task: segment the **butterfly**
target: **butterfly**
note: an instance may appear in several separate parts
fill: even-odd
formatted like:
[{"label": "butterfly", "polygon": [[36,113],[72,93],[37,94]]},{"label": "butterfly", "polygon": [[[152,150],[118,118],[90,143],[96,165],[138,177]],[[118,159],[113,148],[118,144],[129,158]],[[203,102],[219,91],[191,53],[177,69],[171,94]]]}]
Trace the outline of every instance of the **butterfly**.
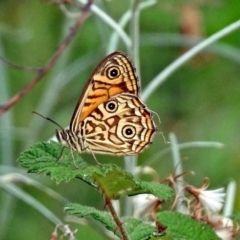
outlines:
[{"label": "butterfly", "polygon": [[117,155],[135,155],[141,152],[152,142],[154,134],[157,129],[152,118],[151,112],[141,100],[139,94],[140,90],[139,81],[133,64],[127,54],[118,51],[109,55],[102,60],[93,72],[85,86],[77,104],[74,112],[72,116],[69,129],[56,131],[56,136],[59,142],[72,150],[80,153],[84,152]]}]

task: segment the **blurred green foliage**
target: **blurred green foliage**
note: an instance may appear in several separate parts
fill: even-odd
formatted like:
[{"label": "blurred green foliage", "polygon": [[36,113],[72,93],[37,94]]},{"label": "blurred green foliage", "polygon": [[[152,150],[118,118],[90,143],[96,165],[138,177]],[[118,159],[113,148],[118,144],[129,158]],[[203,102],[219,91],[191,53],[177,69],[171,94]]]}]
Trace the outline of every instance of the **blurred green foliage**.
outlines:
[{"label": "blurred green foliage", "polygon": [[[179,143],[195,141],[218,141],[226,146],[222,149],[200,148],[187,149],[181,152],[184,170],[193,170],[197,175],[186,177],[191,183],[200,186],[204,177],[210,177],[211,187],[226,186],[229,180],[233,179],[240,185],[240,153],[239,146],[240,126],[239,122],[240,88],[240,56],[239,51],[240,31],[236,31],[221,40],[221,46],[213,53],[207,50],[198,55],[178,70],[151,95],[146,104],[161,117],[161,122],[158,126],[168,140],[169,132],[173,132],[177,135]],[[79,96],[91,72],[97,64],[106,54],[110,36],[113,30],[97,16],[92,14],[84,24],[69,47],[60,58],[52,70],[35,88],[7,113],[0,117],[0,174],[12,172],[12,168],[5,170],[4,165],[19,167],[15,161],[21,152],[36,142],[49,139],[54,135],[55,126],[30,112],[34,110],[55,120],[62,126],[68,125]],[[182,22],[184,15],[182,8],[188,6],[201,18],[201,22],[195,22],[195,27],[201,29],[201,37],[205,38],[237,20],[240,15],[239,0],[225,1],[220,0],[204,1],[171,1],[163,0],[142,11],[140,17],[140,59],[142,88],[149,84],[154,77],[189,48],[173,41],[166,42],[162,41],[168,34],[178,34],[186,23]],[[69,19],[62,13],[57,5],[53,5],[50,1],[16,1],[6,0],[0,2],[0,56],[21,66],[36,67],[44,65],[67,34],[76,19]],[[0,226],[1,230],[0,239],[42,239],[49,239],[54,227],[38,212],[25,203],[0,191],[1,219]],[[57,185],[46,177],[40,177],[36,179],[51,187],[71,201],[94,206],[102,209],[104,205],[100,194],[76,180],[68,184]],[[14,69],[0,61],[0,104],[3,104],[28,83],[35,73]],[[117,22],[130,5],[129,0],[96,1],[97,5]],[[26,191],[57,214],[60,219],[64,219],[63,205],[59,205],[44,194],[28,186],[22,186]],[[145,164],[154,154],[167,147],[161,135],[157,134],[152,145],[138,157],[138,164]],[[163,177],[174,171],[170,154],[155,160],[151,166]],[[107,239],[99,236],[95,228],[83,225],[75,225],[79,228],[78,239]],[[97,156],[100,162],[113,162],[123,167],[123,159],[116,157]],[[240,196],[238,191],[234,208],[236,213],[240,208]],[[127,51],[122,41],[117,50]],[[155,43],[145,41],[147,33]],[[84,158],[93,163],[92,157],[84,154]],[[223,50],[228,53],[228,57],[222,54]],[[129,33],[129,25],[124,29]],[[177,37],[173,35],[173,40]]]}]

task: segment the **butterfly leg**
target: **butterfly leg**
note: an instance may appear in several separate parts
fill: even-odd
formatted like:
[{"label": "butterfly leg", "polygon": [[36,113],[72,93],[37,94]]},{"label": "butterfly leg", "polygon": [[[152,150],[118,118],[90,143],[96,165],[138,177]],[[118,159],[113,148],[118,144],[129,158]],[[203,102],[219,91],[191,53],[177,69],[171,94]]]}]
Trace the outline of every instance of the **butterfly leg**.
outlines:
[{"label": "butterfly leg", "polygon": [[102,166],[102,165],[96,158],[92,150],[90,149],[92,148],[86,147],[84,150],[88,148],[90,151],[96,163],[100,166]]},{"label": "butterfly leg", "polygon": [[91,150],[91,153],[96,163],[100,166],[102,166],[102,165],[96,158],[93,152]]},{"label": "butterfly leg", "polygon": [[65,146],[63,146],[61,150],[60,156],[58,157],[56,161],[59,161],[62,156]]},{"label": "butterfly leg", "polygon": [[80,167],[78,167],[73,154],[73,150],[70,148],[71,153],[73,161],[73,165],[78,169]]},{"label": "butterfly leg", "polygon": [[91,152],[92,155],[94,159],[97,164],[97,165],[102,166],[102,165],[96,158],[93,152],[89,146],[88,146],[83,149],[82,150],[83,152],[87,150],[88,148],[89,152]]},{"label": "butterfly leg", "polygon": [[[71,153],[73,161],[73,165],[77,168],[79,168],[76,163],[73,153],[72,149],[70,148]],[[62,156],[65,146],[63,146],[59,157],[58,157],[56,161],[59,161]]]}]

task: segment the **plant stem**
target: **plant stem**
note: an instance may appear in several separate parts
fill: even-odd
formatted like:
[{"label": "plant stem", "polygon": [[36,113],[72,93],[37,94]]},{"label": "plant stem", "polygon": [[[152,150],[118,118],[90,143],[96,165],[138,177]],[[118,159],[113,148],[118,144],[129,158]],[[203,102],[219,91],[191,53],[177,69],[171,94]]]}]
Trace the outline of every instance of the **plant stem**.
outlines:
[{"label": "plant stem", "polygon": [[74,24],[69,33],[55,52],[50,58],[47,62],[39,71],[35,77],[21,90],[16,94],[5,104],[1,106],[0,111],[0,115],[1,115],[6,112],[17,103],[28,93],[36,86],[36,84],[40,82],[46,74],[50,71],[64,51],[69,45],[72,41],[74,37],[86,20],[90,14],[90,11],[91,1],[89,0],[89,2],[85,5],[84,10],[77,20],[75,24]]},{"label": "plant stem", "polygon": [[237,21],[231,24],[214,34],[205,40],[201,42],[174,61],[166,68],[151,81],[145,89],[142,94],[142,98],[145,102],[149,96],[155,91],[156,91],[158,86],[159,86],[172,74],[186,62],[188,61],[195,56],[201,51],[210,45],[229,34],[235,31],[240,28],[240,20]]},{"label": "plant stem", "polygon": [[129,240],[128,236],[124,228],[123,229],[123,224],[117,214],[114,208],[110,199],[108,198],[106,198],[106,205],[109,209],[109,211],[110,211],[117,226],[122,235],[122,239],[125,240]]}]

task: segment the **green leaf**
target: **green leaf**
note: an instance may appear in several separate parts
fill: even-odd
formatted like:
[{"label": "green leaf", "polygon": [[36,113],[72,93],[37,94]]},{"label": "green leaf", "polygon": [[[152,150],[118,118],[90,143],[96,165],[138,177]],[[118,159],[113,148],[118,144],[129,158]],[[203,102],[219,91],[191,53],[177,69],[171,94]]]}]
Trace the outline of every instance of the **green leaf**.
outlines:
[{"label": "green leaf", "polygon": [[100,222],[109,230],[113,232],[118,236],[121,237],[121,233],[117,229],[117,227],[110,213],[105,211],[100,211],[92,207],[84,206],[79,204],[75,204],[71,203],[66,205],[65,210],[69,215],[73,215],[78,217],[81,218],[85,217],[90,216],[96,220]]},{"label": "green leaf", "polygon": [[165,226],[166,228],[166,234],[172,238],[177,240],[181,239],[188,240],[195,240],[193,239],[202,240],[218,240],[220,239],[209,225],[205,224],[193,219],[189,216],[176,212],[169,212],[165,211],[157,214],[157,218],[161,225]]},{"label": "green leaf", "polygon": [[[169,200],[173,195],[172,189],[165,185],[159,183],[139,181],[134,178],[133,175],[123,170],[115,165],[114,164],[110,170],[108,166],[104,164],[101,169],[102,172],[94,172],[93,176],[98,186],[101,190],[105,196],[111,199],[118,199],[123,196],[130,196],[138,194],[146,193],[150,193],[163,200]],[[105,169],[105,166],[107,166],[108,168]],[[105,172],[105,174],[102,173]]]},{"label": "green leaf", "polygon": [[[21,166],[27,168],[29,173],[44,173],[48,175],[58,183],[62,181],[69,181],[77,177],[81,177],[85,182],[84,175],[85,170],[89,165],[81,159],[79,154],[73,153],[72,155],[68,148],[64,148],[61,144],[54,142],[46,143],[48,142],[42,142],[34,145],[28,150],[22,153],[18,159]],[[73,156],[75,161],[79,168],[76,168],[73,163]]]},{"label": "green leaf", "polygon": [[172,198],[173,196],[173,192],[171,188],[166,185],[157,183],[155,182],[148,182],[142,181],[137,183],[138,186],[141,187],[142,191],[152,194],[162,200],[168,200]]},{"label": "green leaf", "polygon": [[[106,164],[93,166],[88,164],[83,160],[81,158],[79,153],[72,152],[68,149],[63,147],[61,144],[54,142],[46,143],[48,142],[42,142],[32,146],[30,149],[22,153],[21,154],[18,160],[22,166],[28,169],[28,172],[35,173],[44,173],[48,175],[58,183],[62,181],[69,181],[75,178],[81,179],[95,188],[99,189],[106,198],[113,199],[118,199],[123,196],[140,194],[143,193],[150,193],[163,200],[166,200],[172,197],[172,190],[168,186],[152,182],[145,182],[139,181],[133,177],[134,176],[115,165],[111,164]],[[78,167],[77,169],[73,163],[73,159]]]},{"label": "green leaf", "polygon": [[150,238],[153,233],[153,232],[157,231],[156,227],[152,225],[149,223],[145,223],[140,220],[134,218],[128,217],[122,219],[124,223],[124,227],[129,236],[129,239],[134,240],[146,240]]},{"label": "green leaf", "polygon": [[101,189],[105,196],[111,199],[119,199],[121,196],[132,195],[143,192],[141,188],[135,182],[132,174],[129,173],[114,165],[112,165],[111,171],[107,170],[109,171],[104,170],[105,166],[102,167],[103,171],[107,174],[103,174],[99,172],[94,172],[93,176],[100,189]]},{"label": "green leaf", "polygon": [[[65,208],[65,210],[68,214],[76,216],[80,218],[90,216],[96,220],[97,221],[101,222],[107,229],[115,234],[121,238],[121,234],[113,220],[112,216],[108,212],[104,211],[100,211],[92,207],[85,206],[78,204],[68,204]],[[123,226],[131,240],[147,240],[153,233],[153,232],[157,230],[156,227],[153,226],[148,223],[144,223],[141,221],[137,219],[129,217],[126,217],[121,219]]]}]

